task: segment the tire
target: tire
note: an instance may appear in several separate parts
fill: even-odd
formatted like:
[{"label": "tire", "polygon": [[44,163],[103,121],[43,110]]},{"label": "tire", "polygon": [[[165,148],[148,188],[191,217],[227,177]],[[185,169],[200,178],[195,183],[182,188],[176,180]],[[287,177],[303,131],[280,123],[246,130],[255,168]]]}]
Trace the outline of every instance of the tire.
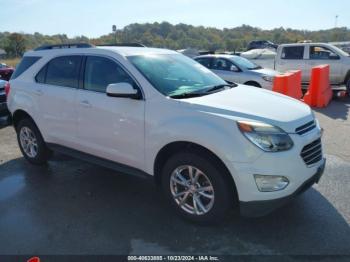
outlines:
[{"label": "tire", "polygon": [[18,143],[21,151],[26,160],[35,165],[42,165],[46,164],[52,153],[47,147],[39,130],[35,124],[32,120],[28,118],[23,118],[25,119],[20,120],[16,127],[17,137]]},{"label": "tire", "polygon": [[[208,157],[189,152],[187,153],[179,153],[172,156],[166,162],[162,170],[161,184],[163,192],[168,202],[179,215],[193,222],[204,224],[215,224],[224,220],[233,208],[234,198],[234,188],[230,188],[231,184],[221,170],[213,164],[215,162]],[[198,173],[197,182],[191,185],[184,186],[184,180],[177,175],[176,170],[188,182],[190,181],[189,172],[191,166],[192,168],[193,179]],[[174,194],[179,194],[178,198],[175,198]],[[201,204],[198,203],[198,199]],[[209,190],[203,191],[205,189]]]},{"label": "tire", "polygon": [[349,97],[350,95],[350,77],[349,77],[346,82],[346,87],[348,95]]}]

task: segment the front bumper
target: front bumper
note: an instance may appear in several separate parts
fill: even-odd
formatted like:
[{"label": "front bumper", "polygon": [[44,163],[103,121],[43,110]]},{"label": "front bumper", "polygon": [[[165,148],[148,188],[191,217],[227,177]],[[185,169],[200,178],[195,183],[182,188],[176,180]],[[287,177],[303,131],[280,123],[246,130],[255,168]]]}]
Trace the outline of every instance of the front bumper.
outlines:
[{"label": "front bumper", "polygon": [[265,81],[261,81],[260,84],[262,88],[268,90],[272,91],[273,87],[273,82]]},{"label": "front bumper", "polygon": [[316,173],[312,177],[307,180],[291,194],[287,196],[281,198],[268,200],[256,201],[251,201],[247,202],[241,201],[239,202],[240,206],[240,215],[247,217],[256,217],[263,216],[284,205],[289,202],[297,196],[305,191],[310,188],[313,184],[318,183],[324,171],[325,167],[326,159],[324,158],[321,165],[318,168]]}]

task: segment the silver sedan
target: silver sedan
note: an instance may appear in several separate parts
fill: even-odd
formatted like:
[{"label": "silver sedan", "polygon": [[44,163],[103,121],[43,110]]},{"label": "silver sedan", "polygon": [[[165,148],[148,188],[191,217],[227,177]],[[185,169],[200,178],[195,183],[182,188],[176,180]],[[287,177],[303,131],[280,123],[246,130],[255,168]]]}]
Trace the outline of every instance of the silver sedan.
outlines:
[{"label": "silver sedan", "polygon": [[273,84],[273,80],[275,75],[279,74],[278,72],[270,69],[265,69],[259,66],[247,59],[239,56],[231,55],[223,55],[207,55],[199,56],[194,58],[195,60],[211,70],[223,79],[231,82],[254,86],[270,90],[272,90]]}]

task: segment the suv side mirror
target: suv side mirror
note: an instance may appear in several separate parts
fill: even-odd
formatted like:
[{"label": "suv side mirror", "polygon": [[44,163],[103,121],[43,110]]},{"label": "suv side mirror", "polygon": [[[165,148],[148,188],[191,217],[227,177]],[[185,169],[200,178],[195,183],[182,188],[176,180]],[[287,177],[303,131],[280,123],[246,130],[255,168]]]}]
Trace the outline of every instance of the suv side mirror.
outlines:
[{"label": "suv side mirror", "polygon": [[234,72],[238,72],[239,70],[235,65],[231,65],[230,67],[230,71]]},{"label": "suv side mirror", "polygon": [[128,98],[135,99],[141,99],[141,96],[138,90],[133,88],[133,87],[130,83],[124,82],[120,82],[122,83],[113,83],[108,85],[106,91],[107,96],[114,97]]}]

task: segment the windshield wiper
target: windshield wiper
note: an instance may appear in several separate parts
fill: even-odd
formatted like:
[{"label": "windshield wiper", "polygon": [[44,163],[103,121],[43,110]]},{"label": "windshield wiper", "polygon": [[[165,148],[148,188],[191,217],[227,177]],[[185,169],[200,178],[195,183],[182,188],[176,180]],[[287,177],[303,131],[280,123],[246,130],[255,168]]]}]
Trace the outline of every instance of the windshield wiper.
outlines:
[{"label": "windshield wiper", "polygon": [[202,96],[207,95],[214,92],[225,88],[226,87],[232,88],[237,86],[236,84],[232,83],[227,83],[229,84],[224,84],[212,86],[210,88],[202,90],[191,92],[185,92],[180,94],[172,95],[171,95],[168,97],[178,99],[185,98],[199,97]]},{"label": "windshield wiper", "polygon": [[237,86],[236,84],[232,83],[233,84],[229,83],[231,84],[225,84],[217,85],[213,86],[208,89],[205,90],[206,93],[208,93],[223,89],[226,87],[232,88]]},{"label": "windshield wiper", "polygon": [[168,96],[171,98],[178,99],[186,98],[199,97],[205,95],[205,93],[199,92],[184,92],[184,93],[173,95]]}]

